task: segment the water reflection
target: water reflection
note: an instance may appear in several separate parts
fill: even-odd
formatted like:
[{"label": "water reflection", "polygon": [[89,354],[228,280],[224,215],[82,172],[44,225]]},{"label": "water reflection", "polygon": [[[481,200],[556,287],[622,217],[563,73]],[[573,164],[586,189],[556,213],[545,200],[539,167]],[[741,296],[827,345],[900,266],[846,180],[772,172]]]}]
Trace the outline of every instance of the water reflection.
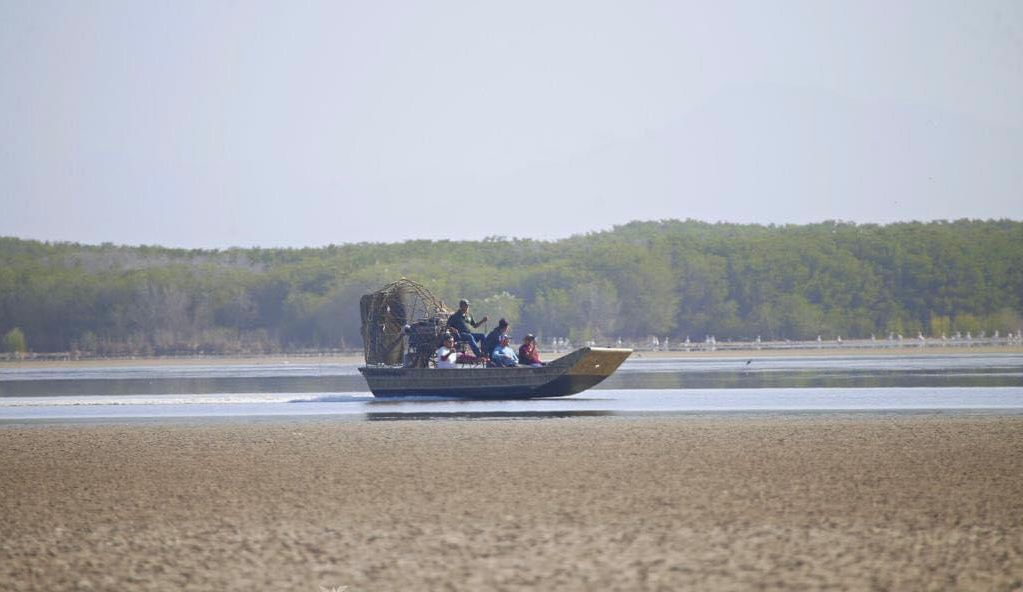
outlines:
[{"label": "water reflection", "polygon": [[54,379],[26,380],[0,380],[0,397],[38,396],[109,395],[146,395],[236,393],[286,393],[369,392],[362,376],[319,376],[299,377],[287,376],[267,377],[228,376],[197,378]]},{"label": "water reflection", "polygon": [[[1023,386],[1023,354],[971,355],[887,356],[878,357],[846,356],[803,358],[752,358],[639,359],[631,360],[591,392],[616,390],[753,389],[792,388],[1001,387]],[[353,365],[220,365],[25,369],[0,367],[0,397],[97,396],[262,393],[368,393],[367,384]]]},{"label": "water reflection", "polygon": [[586,410],[574,411],[568,410],[546,411],[475,411],[453,412],[371,412],[365,414],[365,419],[369,421],[437,420],[447,419],[464,420],[478,420],[541,419],[612,416],[616,412],[604,410]]},{"label": "water reflection", "polygon": [[835,369],[809,370],[688,371],[617,373],[599,386],[604,389],[715,389],[798,388],[855,388],[916,387],[994,387],[1023,385],[1023,367],[935,370],[841,370]]}]

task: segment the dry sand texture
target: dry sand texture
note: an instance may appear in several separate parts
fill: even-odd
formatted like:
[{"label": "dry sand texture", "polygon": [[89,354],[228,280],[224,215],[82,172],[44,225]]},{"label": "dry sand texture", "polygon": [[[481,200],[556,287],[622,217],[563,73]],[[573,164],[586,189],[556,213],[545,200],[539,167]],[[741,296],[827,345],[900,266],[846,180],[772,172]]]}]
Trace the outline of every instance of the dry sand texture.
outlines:
[{"label": "dry sand texture", "polygon": [[363,422],[297,421],[0,427],[0,588],[15,590],[119,589],[306,590],[347,586],[348,591],[525,589],[534,590],[814,589],[1018,589],[1023,586],[1023,418],[975,416],[795,415],[641,419],[599,418],[498,421]]}]

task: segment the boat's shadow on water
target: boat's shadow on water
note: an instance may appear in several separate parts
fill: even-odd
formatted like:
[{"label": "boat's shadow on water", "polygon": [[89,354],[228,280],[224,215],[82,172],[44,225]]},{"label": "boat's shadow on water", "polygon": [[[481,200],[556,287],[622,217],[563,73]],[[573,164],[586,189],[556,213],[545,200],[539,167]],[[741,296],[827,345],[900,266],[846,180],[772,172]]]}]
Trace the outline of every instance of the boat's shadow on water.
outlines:
[{"label": "boat's shadow on water", "polygon": [[[575,406],[583,406],[595,400],[588,398],[572,398],[513,400],[467,400],[463,398],[431,397],[408,397],[410,398],[377,399],[367,402],[365,407],[375,409],[366,413],[365,418],[369,421],[427,420],[443,420],[447,419],[476,420],[541,419],[610,416],[615,414],[612,410],[570,409]],[[545,401],[557,401],[558,409],[536,409],[543,406]],[[481,406],[492,407],[513,406],[513,409],[480,409]],[[430,410],[435,406],[444,408]],[[456,409],[463,406],[464,410]]]},{"label": "boat's shadow on water", "polygon": [[382,412],[371,412],[365,414],[365,420],[370,421],[438,420],[500,420],[523,419],[545,419],[610,416],[615,415],[613,411],[587,410],[574,411],[568,410],[560,410],[556,411],[476,411],[454,412],[450,411],[438,412],[398,412],[394,413]]},{"label": "boat's shadow on water", "polygon": [[298,398],[287,401],[289,403],[372,403],[374,398],[369,394],[331,394],[312,397]]},{"label": "boat's shadow on water", "polygon": [[[360,394],[332,394],[322,396],[293,399],[287,403],[356,403],[364,410],[363,419],[370,421],[443,420],[448,419],[477,420],[534,419],[611,416],[615,414],[613,410],[587,409],[573,409],[573,407],[587,406],[603,399],[587,398],[575,398],[500,400],[476,400],[457,397],[398,397],[382,399]],[[542,409],[546,405],[556,401],[557,409]]]}]

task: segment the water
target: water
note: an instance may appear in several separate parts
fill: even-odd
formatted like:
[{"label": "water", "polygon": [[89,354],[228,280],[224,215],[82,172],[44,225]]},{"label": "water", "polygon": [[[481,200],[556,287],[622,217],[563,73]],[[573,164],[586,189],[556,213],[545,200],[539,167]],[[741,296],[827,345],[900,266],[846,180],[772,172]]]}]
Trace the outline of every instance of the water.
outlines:
[{"label": "water", "polygon": [[542,417],[666,415],[692,413],[792,413],[915,411],[1023,413],[1023,354],[959,354],[915,356],[853,356],[654,359],[633,357],[596,389],[565,398],[521,401],[375,400],[354,365],[320,364],[213,365],[0,369],[0,422],[51,421],[111,421],[151,419],[291,417],[328,417],[351,420],[378,420],[456,418],[487,419]]}]

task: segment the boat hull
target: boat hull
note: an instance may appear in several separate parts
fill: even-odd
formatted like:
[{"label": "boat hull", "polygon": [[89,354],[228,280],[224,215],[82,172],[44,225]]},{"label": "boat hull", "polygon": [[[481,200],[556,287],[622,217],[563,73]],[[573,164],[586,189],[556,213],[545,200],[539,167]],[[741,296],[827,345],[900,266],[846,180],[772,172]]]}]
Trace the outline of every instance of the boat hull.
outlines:
[{"label": "boat hull", "polygon": [[585,347],[570,353],[542,367],[521,366],[510,368],[493,368],[471,367],[449,369],[370,366],[359,368],[374,395],[381,398],[416,397],[471,399],[520,399],[569,396],[591,388],[612,374],[631,353],[631,349],[599,348]]}]

